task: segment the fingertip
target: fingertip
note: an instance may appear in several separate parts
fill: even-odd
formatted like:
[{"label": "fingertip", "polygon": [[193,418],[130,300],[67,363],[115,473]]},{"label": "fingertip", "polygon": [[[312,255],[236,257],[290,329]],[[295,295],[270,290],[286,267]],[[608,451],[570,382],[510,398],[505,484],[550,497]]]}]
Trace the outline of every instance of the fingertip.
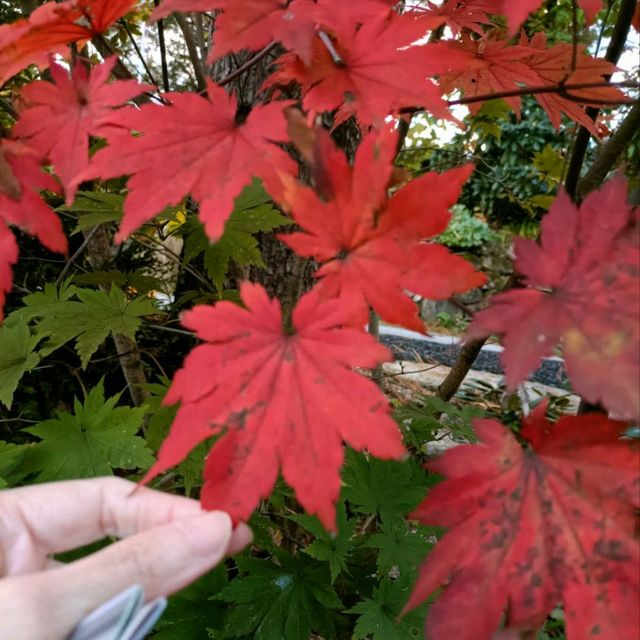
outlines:
[{"label": "fingertip", "polygon": [[237,525],[232,534],[230,542],[227,551],[227,555],[233,555],[238,553],[245,549],[253,540],[253,532],[247,524],[241,522]]},{"label": "fingertip", "polygon": [[233,528],[231,518],[226,512],[220,511],[202,512],[200,515],[188,518],[181,523],[187,533],[189,544],[194,555],[208,556],[215,555],[223,555],[228,548],[232,537]]}]

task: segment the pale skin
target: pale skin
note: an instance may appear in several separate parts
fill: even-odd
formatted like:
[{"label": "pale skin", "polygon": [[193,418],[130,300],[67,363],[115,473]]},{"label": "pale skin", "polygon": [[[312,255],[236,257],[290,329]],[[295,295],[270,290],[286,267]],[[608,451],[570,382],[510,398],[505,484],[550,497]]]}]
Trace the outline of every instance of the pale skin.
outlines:
[{"label": "pale skin", "polygon": [[[204,512],[197,501],[144,488],[119,478],[98,478],[47,484],[0,491],[0,637],[15,640],[32,640],[36,638],[63,640],[83,617],[112,597],[134,584],[142,586],[148,600],[174,593],[187,585],[222,561],[225,556],[242,550],[251,540],[251,531],[244,524],[233,529],[229,515],[221,511]],[[123,538],[98,552],[69,564],[59,564],[50,559],[53,554],[81,547],[106,536]]]}]

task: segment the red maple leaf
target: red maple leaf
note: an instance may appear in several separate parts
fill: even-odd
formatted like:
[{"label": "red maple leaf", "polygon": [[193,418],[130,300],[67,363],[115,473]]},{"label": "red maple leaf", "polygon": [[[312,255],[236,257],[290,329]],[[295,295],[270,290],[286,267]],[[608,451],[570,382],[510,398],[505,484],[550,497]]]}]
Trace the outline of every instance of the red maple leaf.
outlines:
[{"label": "red maple leaf", "polygon": [[49,2],[35,9],[29,17],[0,27],[0,85],[31,63],[46,68],[51,54],[65,52],[67,43],[89,40],[95,35],[103,32],[116,20],[129,11],[136,0],[67,0],[59,3]]},{"label": "red maple leaf", "polygon": [[241,296],[246,309],[229,302],[195,308],[183,315],[183,325],[195,331],[206,344],[195,347],[176,376],[165,402],[182,403],[167,439],[160,450],[158,461],[145,477],[146,481],[181,461],[194,446],[212,436],[222,434],[207,457],[201,500],[205,508],[227,510],[235,520],[246,520],[261,498],[268,496],[281,469],[285,480],[293,487],[300,502],[309,513],[316,513],[327,529],[335,530],[335,507],[340,487],[339,471],[343,461],[343,441],[359,451],[365,449],[382,458],[399,458],[404,451],[399,430],[390,415],[388,402],[374,383],[350,369],[355,366],[371,367],[390,357],[389,351],[360,329],[345,327],[353,313],[341,300],[323,301],[314,289],[303,297],[293,311],[290,327],[284,322],[278,301],[269,299],[263,287],[245,282],[241,287]]},{"label": "red maple leaf", "polygon": [[455,35],[466,29],[473,31],[479,34],[484,33],[483,25],[491,24],[490,14],[500,14],[502,0],[448,0],[439,6],[428,1],[424,11],[425,15],[435,17],[439,15]]},{"label": "red maple leaf", "polygon": [[[603,83],[606,76],[616,69],[609,63],[587,55],[583,46],[578,47],[576,59],[576,68],[572,71],[573,46],[561,43],[546,49],[546,36],[540,32],[529,41],[524,35],[518,45],[509,45],[508,41],[490,36],[475,38],[468,34],[463,34],[460,40],[451,45],[476,57],[476,65],[460,71],[443,74],[438,82],[445,93],[458,89],[467,97],[489,95],[493,93],[519,90],[524,86],[533,88],[554,87],[562,84]],[[598,131],[592,120],[586,115],[581,104],[600,104],[624,99],[624,95],[614,87],[598,87],[571,91],[571,100],[557,93],[538,93],[534,97],[545,110],[556,129],[560,126],[562,113],[586,127],[597,137]],[[520,115],[521,97],[516,95],[502,98]],[[467,105],[474,115],[482,105],[482,100]]]},{"label": "red maple leaf", "polygon": [[[238,117],[236,100],[219,87],[210,82],[208,86],[208,97],[192,94],[168,93],[163,96],[171,102],[170,106],[146,104],[139,108],[127,107],[116,111],[102,121],[110,146],[95,153],[88,168],[77,176],[75,182],[96,178],[108,179],[127,174],[133,175],[128,182],[129,193],[124,206],[124,217],[116,240],[121,241],[142,224],[169,206],[177,206],[188,193],[200,206],[199,214],[211,239],[216,241],[222,234],[224,225],[233,208],[233,201],[254,175],[265,179],[277,169],[291,172],[294,167],[293,161],[271,141],[286,140],[286,123],[283,114],[284,101],[254,107],[246,118]],[[133,136],[132,131],[143,134]]]},{"label": "red maple leaf", "polygon": [[[576,65],[572,71],[573,53],[573,45],[566,43],[560,43],[548,48],[546,36],[543,32],[537,32],[528,43],[524,33],[520,43],[533,49],[532,55],[528,58],[527,63],[531,70],[540,77],[539,85],[578,84],[602,82],[615,71],[615,66],[603,59],[594,58],[586,53],[586,48],[582,45],[578,46],[575,59]],[[600,137],[599,131],[592,119],[587,116],[581,104],[591,104],[596,105],[613,101],[624,101],[624,94],[614,86],[570,90],[571,100],[555,93],[538,94],[534,97],[545,110],[553,126],[559,131],[562,113],[587,128],[596,137]]]},{"label": "red maple leaf", "polygon": [[[546,419],[544,404],[523,421],[522,437],[530,443],[524,449],[506,427],[494,420],[475,420],[474,427],[481,444],[455,447],[428,467],[449,479],[434,487],[412,516],[424,523],[450,528],[425,561],[407,607],[411,609],[444,584],[444,591],[430,607],[426,623],[426,636],[434,640],[490,640],[505,614],[507,629],[536,631],[559,600],[564,604],[568,640],[597,637],[630,640],[637,638],[640,561],[635,533],[640,483],[637,443],[619,439],[624,423],[611,421],[601,414],[563,417],[552,425]],[[464,602],[464,615],[460,615],[460,604]]]},{"label": "red maple leaf", "polygon": [[[515,33],[520,26],[525,20],[529,14],[537,10],[542,5],[542,0],[502,0],[502,12],[507,18],[509,29],[511,34]],[[584,11],[587,22],[591,22],[602,7],[602,0],[578,0],[578,3]]]},{"label": "red maple leaf", "polygon": [[626,201],[627,186],[623,178],[615,178],[587,197],[578,209],[562,191],[541,224],[541,244],[518,237],[515,246],[517,271],[525,276],[526,288],[509,291],[495,296],[490,307],[476,315],[468,335],[504,334],[502,356],[508,382],[511,388],[523,380],[561,339],[567,368],[576,391],[590,402],[600,402],[619,415],[640,417],[640,365],[637,355],[640,349],[640,237],[638,231],[637,214]]},{"label": "red maple leaf", "polygon": [[18,246],[7,225],[16,225],[28,233],[37,237],[43,245],[53,251],[64,253],[67,249],[67,242],[59,219],[39,195],[42,190],[57,191],[58,185],[51,177],[42,170],[41,156],[21,143],[4,139],[0,144],[0,321],[6,292],[11,289],[12,281],[11,267],[18,259]]},{"label": "red maple leaf", "polygon": [[[466,97],[477,96],[520,89],[523,84],[530,86],[539,86],[543,84],[538,75],[528,66],[527,61],[535,53],[530,47],[522,45],[511,46],[507,41],[486,36],[474,39],[470,34],[463,33],[459,41],[454,41],[451,45],[475,57],[477,64],[466,69],[444,74],[439,78],[439,83],[445,94],[459,89]],[[516,114],[520,115],[521,99],[519,95],[503,98],[514,110]],[[475,114],[481,107],[482,101],[468,104],[471,113]]]},{"label": "red maple leaf", "polygon": [[457,200],[461,188],[474,168],[469,165],[440,174],[429,173],[417,178],[388,197],[387,186],[392,175],[397,133],[384,129],[378,133],[370,133],[359,146],[353,168],[349,166],[343,153],[334,147],[326,131],[317,131],[314,171],[318,193],[284,175],[284,191],[274,196],[292,215],[303,231],[279,236],[282,241],[303,257],[313,257],[322,264],[316,275],[321,280],[320,288],[325,296],[346,300],[358,310],[360,318],[366,317],[368,306],[373,307],[383,319],[421,331],[425,329],[416,312],[416,306],[403,290],[408,289],[427,298],[441,299],[483,284],[486,279],[468,263],[441,246],[419,243],[425,238],[432,237],[444,231],[450,219],[449,207]]},{"label": "red maple leaf", "polygon": [[63,67],[52,62],[49,66],[54,83],[40,81],[28,84],[23,89],[21,95],[23,106],[20,113],[20,118],[13,130],[13,136],[22,139],[32,148],[51,161],[65,188],[67,204],[71,204],[77,187],[71,182],[89,164],[89,136],[105,136],[101,122],[115,107],[150,88],[133,80],[106,83],[116,60],[113,56],[100,65],[94,66],[90,74],[83,64],[76,64],[71,79]]},{"label": "red maple leaf", "polygon": [[410,13],[400,16],[394,13],[358,19],[355,11],[348,14],[348,20],[338,12],[327,12],[323,14],[320,33],[312,42],[311,64],[307,64],[294,53],[286,53],[275,62],[280,66],[267,80],[265,86],[282,85],[297,82],[303,87],[303,104],[306,110],[322,112],[337,109],[336,125],[355,114],[363,125],[373,124],[381,127],[387,115],[412,106],[421,106],[440,118],[451,118],[438,87],[427,77],[453,70],[475,65],[475,59],[466,51],[453,47],[447,42],[414,46],[409,46],[424,37],[428,28],[417,13]]}]

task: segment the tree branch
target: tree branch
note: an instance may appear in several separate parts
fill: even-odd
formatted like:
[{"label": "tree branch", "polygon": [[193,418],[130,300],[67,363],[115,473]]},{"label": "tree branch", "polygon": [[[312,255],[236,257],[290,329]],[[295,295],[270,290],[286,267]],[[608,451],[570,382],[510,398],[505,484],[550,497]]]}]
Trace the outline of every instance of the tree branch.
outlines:
[{"label": "tree branch", "polygon": [[[618,16],[611,39],[604,59],[614,65],[618,62],[628,36],[636,5],[636,0],[622,0]],[[565,183],[566,190],[570,197],[575,200],[581,171],[591,135],[586,127],[581,127],[576,137]],[[589,107],[585,112],[594,122],[599,114],[599,109],[595,107]]]},{"label": "tree branch", "polygon": [[[164,24],[164,20],[161,19],[157,21],[160,51],[161,55],[161,62],[163,81],[163,87],[165,92],[169,92],[169,75],[167,61],[165,37]],[[154,0],[154,4],[156,8],[159,6],[159,0]]]},{"label": "tree branch", "polygon": [[442,400],[449,401],[455,394],[461,385],[472,366],[475,360],[489,337],[485,337],[467,341],[461,348],[455,363],[442,383],[438,386],[437,395]]},{"label": "tree branch", "polygon": [[[568,93],[571,91],[576,91],[582,89],[616,87],[640,89],[640,85],[634,82],[626,81],[612,83],[608,81],[599,81],[601,82],[578,83],[549,85],[534,87],[525,87],[518,89],[481,95],[471,96],[454,100],[447,101],[448,106],[470,104],[487,100],[500,98],[553,93],[557,93],[562,97],[575,101],[586,102],[590,101],[587,97],[573,96]],[[631,100],[624,100],[614,104],[624,104],[634,102]],[[421,110],[412,108],[409,111]]]},{"label": "tree branch", "polygon": [[598,187],[602,183],[621,155],[630,141],[633,135],[640,127],[640,104],[636,104],[627,115],[613,136],[605,143],[597,157],[585,175],[579,183],[577,189],[577,196],[581,199]]},{"label": "tree branch", "polygon": [[198,91],[202,91],[206,90],[206,76],[204,67],[198,50],[198,46],[195,40],[194,35],[185,17],[182,13],[178,12],[174,14],[177,23],[182,32],[196,78]]},{"label": "tree branch", "polygon": [[231,73],[222,79],[217,84],[220,86],[224,86],[237,78],[265,57],[276,47],[277,43],[274,41],[269,44],[254,56]]}]

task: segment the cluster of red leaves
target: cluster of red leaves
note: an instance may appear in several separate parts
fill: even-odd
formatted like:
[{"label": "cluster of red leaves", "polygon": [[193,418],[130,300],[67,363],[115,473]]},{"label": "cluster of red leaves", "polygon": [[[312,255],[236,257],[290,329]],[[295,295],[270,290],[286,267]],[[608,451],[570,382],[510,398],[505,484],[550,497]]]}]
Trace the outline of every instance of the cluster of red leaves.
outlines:
[{"label": "cluster of red leaves", "polygon": [[0,26],[0,85],[27,65],[34,64],[46,66],[50,54],[68,52],[67,44],[91,40],[93,36],[101,33],[133,7],[135,0],[66,0],[60,3],[49,2],[37,8],[29,17],[10,24]]},{"label": "cluster of red leaves", "polygon": [[516,258],[515,267],[525,278],[526,288],[512,290],[495,296],[490,307],[476,315],[469,335],[503,334],[503,359],[508,383],[513,388],[524,379],[561,339],[568,372],[576,391],[593,404],[599,402],[617,414],[634,419],[640,419],[640,362],[637,355],[640,350],[640,242],[639,211],[626,203],[627,184],[623,178],[616,178],[606,183],[600,190],[589,195],[580,207],[576,207],[564,192],[560,193],[542,223],[541,244],[518,237],[515,246]]},{"label": "cluster of red leaves", "polygon": [[562,418],[553,425],[546,420],[544,403],[524,422],[521,434],[528,446],[523,449],[510,430],[495,420],[475,420],[474,427],[481,444],[456,447],[428,467],[449,479],[434,487],[412,516],[427,524],[450,528],[426,560],[407,607],[413,608],[443,584],[449,584],[430,608],[426,623],[427,637],[437,640],[491,638],[506,613],[506,628],[518,631],[539,628],[558,601],[564,604],[567,634],[570,639],[597,637],[630,640],[637,639],[640,559],[636,535],[637,510],[640,506],[640,479],[637,441],[618,439],[625,423],[610,421],[602,413]]},{"label": "cluster of red leaves", "polygon": [[[459,89],[467,98],[517,90],[524,86],[533,88],[556,87],[561,84],[576,85],[602,82],[616,69],[613,65],[601,59],[595,59],[585,53],[585,47],[581,45],[577,47],[575,69],[572,69],[573,57],[573,46],[562,42],[547,48],[545,33],[538,32],[530,41],[523,35],[519,44],[511,45],[508,40],[491,33],[476,38],[464,33],[454,46],[474,57],[475,64],[459,71],[444,74],[440,79],[440,85],[447,93]],[[595,136],[600,137],[595,123],[585,114],[582,104],[599,104],[624,100],[621,90],[614,87],[572,89],[568,97],[556,92],[535,94],[535,98],[546,112],[552,124],[559,130],[562,113],[584,126]],[[519,115],[522,99],[518,96],[508,96],[503,98]],[[475,114],[484,102],[480,101],[469,104],[470,111]]]},{"label": "cluster of red leaves", "polygon": [[[398,16],[392,0],[167,0],[155,12],[157,20],[173,11],[218,11],[212,59],[238,49],[259,49],[277,40],[287,47],[265,89],[297,82],[307,112],[334,110],[336,124],[351,116],[375,129],[364,136],[352,166],[323,130],[311,129],[286,100],[253,106],[248,115],[221,87],[209,82],[206,95],[166,93],[160,104],[121,105],[150,88],[133,82],[108,82],[114,59],[88,70],[77,60],[70,75],[48,57],[99,34],[134,5],[133,0],[67,0],[41,6],[28,19],[0,27],[0,82],[32,63],[51,66],[52,82],[36,82],[24,88],[13,138],[0,145],[0,311],[19,252],[7,225],[18,225],[54,251],[66,251],[66,240],[57,217],[39,196],[42,191],[59,192],[58,184],[42,165],[52,163],[69,203],[82,180],[130,176],[119,241],[167,207],[192,196],[210,239],[219,239],[238,193],[254,176],[261,177],[276,202],[293,217],[300,230],[280,237],[295,253],[318,261],[317,283],[289,315],[257,285],[241,285],[243,307],[227,302],[193,308],[182,321],[202,339],[175,377],[166,402],[182,404],[148,480],[182,460],[197,443],[216,437],[204,471],[203,504],[244,520],[272,488],[280,470],[306,510],[334,530],[344,443],[384,458],[399,458],[405,450],[383,393],[353,367],[372,367],[391,355],[362,329],[370,306],[388,321],[423,330],[408,292],[439,300],[482,284],[485,276],[432,240],[447,227],[449,211],[473,168],[467,165],[440,175],[431,172],[409,182],[393,166],[398,137],[385,120],[417,105],[440,117],[449,117],[442,94],[461,89],[467,97],[531,87],[598,82],[614,68],[585,54],[563,43],[548,48],[543,34],[512,44],[489,29],[494,14],[506,14],[512,33],[540,1],[454,0],[412,7]],[[508,629],[535,629],[558,600],[564,600],[569,636],[633,637],[638,582],[632,511],[638,504],[637,453],[618,437],[624,425],[596,416],[563,419],[549,426],[541,409],[524,423],[525,449],[498,423],[483,420],[475,425],[482,444],[453,450],[432,468],[452,478],[431,491],[415,518],[452,529],[427,560],[409,607],[450,581],[427,621],[431,638],[490,638],[506,612]],[[543,222],[541,243],[518,240],[516,265],[527,287],[502,294],[474,322],[470,334],[504,333],[504,362],[510,386],[518,385],[560,339],[576,391],[626,417],[638,417],[640,321],[638,215],[626,203],[626,183],[616,178],[576,208],[562,192]],[[536,96],[556,127],[563,113],[597,133],[579,104],[597,104],[622,97],[615,88],[580,89],[571,99],[553,92]],[[310,168],[312,187],[295,178],[296,165],[277,143],[293,142]],[[424,44],[427,31],[445,25],[460,39]],[[88,159],[89,136],[104,137],[109,145]],[[586,18],[592,20],[601,0],[582,0]],[[450,615],[464,597],[470,605],[463,615]],[[518,96],[505,99],[518,111]]]}]

